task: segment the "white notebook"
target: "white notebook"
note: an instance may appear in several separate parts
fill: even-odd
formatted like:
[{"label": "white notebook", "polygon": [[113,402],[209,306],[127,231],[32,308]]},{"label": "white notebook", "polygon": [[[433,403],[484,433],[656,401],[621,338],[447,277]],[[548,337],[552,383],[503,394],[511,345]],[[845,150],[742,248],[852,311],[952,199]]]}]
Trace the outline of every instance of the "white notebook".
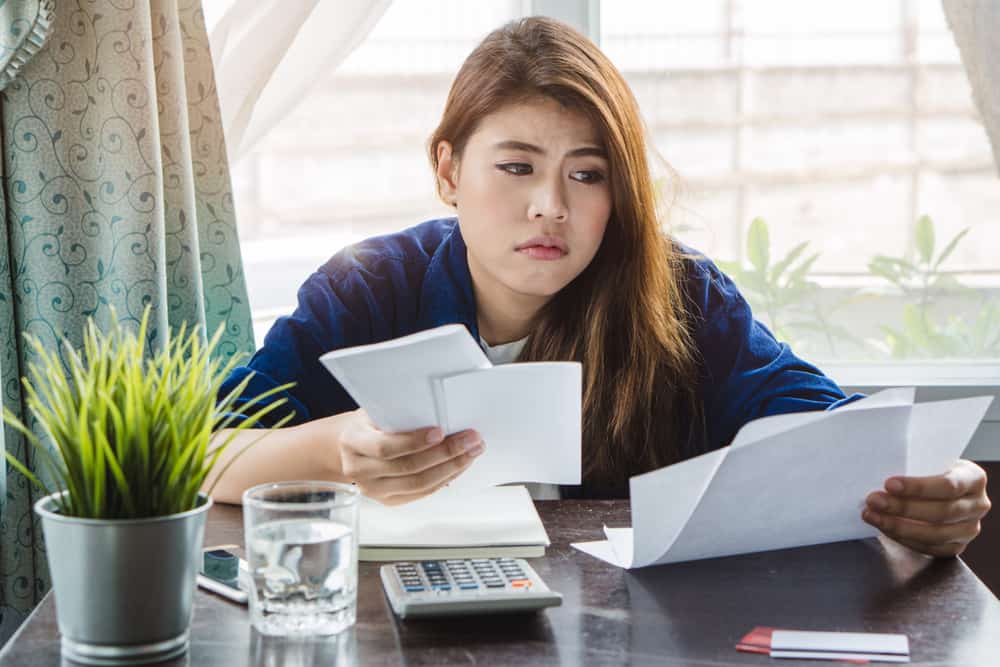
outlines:
[{"label": "white notebook", "polygon": [[468,428],[480,432],[486,445],[485,452],[462,474],[451,483],[452,488],[475,489],[515,482],[536,482],[573,485],[581,482],[581,422],[582,382],[579,362],[515,363],[494,368],[463,325],[447,325],[384,342],[332,351],[319,357],[322,363],[383,431],[402,432],[437,425],[448,435]]},{"label": "white notebook", "polygon": [[505,556],[512,557],[542,556],[550,541],[527,490],[524,486],[504,486],[475,491],[444,490],[436,494],[404,505],[386,506],[368,498],[362,498],[359,521],[359,559],[364,560],[408,560]]}]

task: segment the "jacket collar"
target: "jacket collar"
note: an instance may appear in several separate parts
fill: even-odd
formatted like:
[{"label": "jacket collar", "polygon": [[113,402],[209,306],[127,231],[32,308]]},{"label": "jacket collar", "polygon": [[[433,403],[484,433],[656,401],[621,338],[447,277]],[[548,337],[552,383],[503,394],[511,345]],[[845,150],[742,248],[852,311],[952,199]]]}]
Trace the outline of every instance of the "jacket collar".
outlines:
[{"label": "jacket collar", "polygon": [[443,241],[436,249],[428,265],[421,291],[418,319],[418,330],[423,330],[447,324],[458,323],[465,325],[475,340],[479,340],[475,300],[468,263],[467,248],[461,233],[457,218],[450,218],[441,221],[449,230],[445,232]]}]

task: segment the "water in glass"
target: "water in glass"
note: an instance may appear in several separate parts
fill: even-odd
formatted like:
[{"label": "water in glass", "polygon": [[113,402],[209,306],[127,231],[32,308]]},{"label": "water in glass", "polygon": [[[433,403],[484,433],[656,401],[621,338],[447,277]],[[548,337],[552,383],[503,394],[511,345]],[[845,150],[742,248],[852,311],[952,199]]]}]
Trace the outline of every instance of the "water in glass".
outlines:
[{"label": "water in glass", "polygon": [[333,520],[313,517],[270,521],[256,525],[248,542],[248,560],[255,598],[251,606],[254,624],[263,634],[282,635],[298,635],[335,634],[354,623],[357,579],[357,564],[352,555],[354,537],[350,526]]}]

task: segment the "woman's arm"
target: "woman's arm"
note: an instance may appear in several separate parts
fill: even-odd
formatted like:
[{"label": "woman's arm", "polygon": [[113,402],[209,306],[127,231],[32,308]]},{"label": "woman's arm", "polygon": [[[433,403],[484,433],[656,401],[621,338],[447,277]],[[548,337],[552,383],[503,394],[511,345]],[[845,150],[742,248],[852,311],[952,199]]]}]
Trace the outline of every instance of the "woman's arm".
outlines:
[{"label": "woman's arm", "polygon": [[[347,413],[294,426],[266,431],[261,429],[246,429],[237,434],[222,455],[203,485],[203,491],[208,491],[215,484],[212,496],[216,502],[240,504],[243,490],[262,483],[306,479],[336,481],[345,481],[337,452],[338,444],[334,435],[331,448],[323,448],[322,439],[317,438],[317,430],[324,427],[335,432]],[[233,432],[230,428],[217,433],[214,443],[221,443]],[[253,442],[264,435],[260,442]]]},{"label": "woman's arm", "polygon": [[[248,429],[238,433],[222,455],[202,488],[207,492],[215,484],[212,496],[217,502],[239,504],[243,491],[258,484],[288,480],[324,480],[355,483],[364,494],[387,504],[402,504],[432,493],[462,473],[484,449],[484,444],[476,431],[463,431],[444,438],[439,428],[427,428],[407,433],[387,433],[377,429],[363,410],[355,410],[307,422],[296,426],[268,431]],[[216,442],[222,442],[232,431],[222,430],[216,437]]]}]

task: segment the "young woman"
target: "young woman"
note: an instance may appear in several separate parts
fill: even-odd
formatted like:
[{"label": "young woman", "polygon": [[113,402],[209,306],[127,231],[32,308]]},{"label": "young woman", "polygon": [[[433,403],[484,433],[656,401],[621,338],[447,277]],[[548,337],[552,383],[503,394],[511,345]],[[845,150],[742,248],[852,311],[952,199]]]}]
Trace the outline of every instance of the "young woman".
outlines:
[{"label": "young woman", "polygon": [[[441,121],[428,144],[440,196],[458,217],[429,221],[395,234],[370,239],[339,252],[304,282],[294,314],[278,320],[251,361],[226,381],[225,394],[253,372],[246,399],[286,382],[297,383],[285,396],[294,424],[270,435],[233,464],[216,488],[216,500],[237,503],[245,487],[272,480],[316,477],[356,483],[365,494],[387,503],[402,503],[427,495],[459,475],[487,446],[474,431],[446,434],[434,425],[413,433],[381,433],[317,359],[332,349],[386,340],[447,323],[463,323],[494,361],[578,360],[583,366],[583,486],[560,489],[565,497],[625,497],[630,477],[728,444],[742,424],[765,415],[832,408],[847,400],[836,384],[777,340],[757,321],[732,282],[712,262],[664,235],[656,215],[643,127],[634,97],[619,72],[596,46],[571,28],[547,18],[517,20],[490,34],[467,59],[453,83]],[[933,555],[957,555],[979,531],[979,520],[989,507],[983,470],[964,460],[942,476],[923,478],[893,477],[869,496],[863,518],[902,543]],[[230,452],[254,436],[243,433]]]}]

